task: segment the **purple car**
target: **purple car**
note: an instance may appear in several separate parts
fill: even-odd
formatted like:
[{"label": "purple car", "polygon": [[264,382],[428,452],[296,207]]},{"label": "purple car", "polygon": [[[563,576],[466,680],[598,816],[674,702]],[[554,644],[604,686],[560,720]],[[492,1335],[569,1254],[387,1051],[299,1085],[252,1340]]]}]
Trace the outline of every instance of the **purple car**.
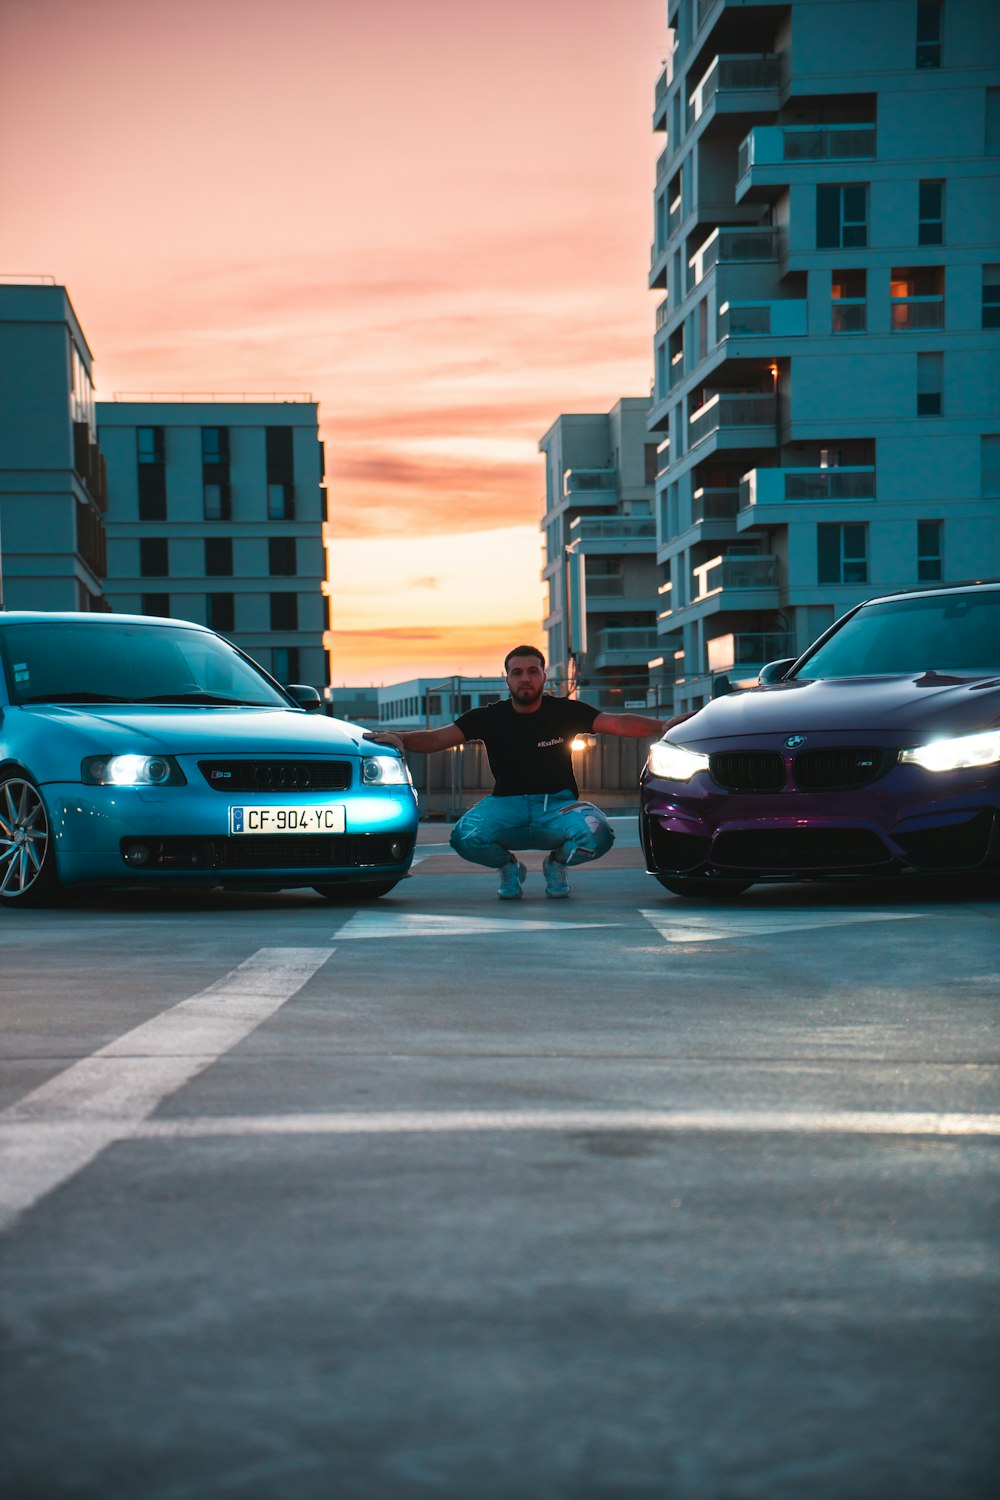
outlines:
[{"label": "purple car", "polygon": [[647,868],[669,891],[690,896],[736,895],[758,881],[889,875],[904,871],[996,872],[1000,861],[1000,583],[981,583],[870,599],[843,617],[797,660],[771,663],[761,671],[758,687],[721,696],[678,725],[652,747],[641,780],[640,830]]}]

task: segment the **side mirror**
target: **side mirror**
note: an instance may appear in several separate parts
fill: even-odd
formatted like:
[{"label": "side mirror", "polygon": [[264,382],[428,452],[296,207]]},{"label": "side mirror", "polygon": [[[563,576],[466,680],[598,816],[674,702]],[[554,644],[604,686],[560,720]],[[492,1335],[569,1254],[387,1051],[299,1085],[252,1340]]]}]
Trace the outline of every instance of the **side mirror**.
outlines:
[{"label": "side mirror", "polygon": [[758,685],[762,686],[775,684],[783,680],[786,674],[797,658],[788,658],[769,662],[762,667],[758,677]]},{"label": "side mirror", "polygon": [[323,701],[318,691],[312,686],[301,684],[285,684],[285,690],[296,702],[299,706],[308,713],[314,713],[321,712],[323,708]]}]

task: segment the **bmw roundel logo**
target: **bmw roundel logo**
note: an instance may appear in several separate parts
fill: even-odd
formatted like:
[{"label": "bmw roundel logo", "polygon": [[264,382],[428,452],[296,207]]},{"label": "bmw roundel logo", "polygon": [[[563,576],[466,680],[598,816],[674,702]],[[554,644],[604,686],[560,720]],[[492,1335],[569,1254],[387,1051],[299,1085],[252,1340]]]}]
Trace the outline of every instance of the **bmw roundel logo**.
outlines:
[{"label": "bmw roundel logo", "polygon": [[806,736],[799,734],[795,734],[788,736],[784,742],[784,746],[789,749],[794,750],[799,749],[805,742]]}]

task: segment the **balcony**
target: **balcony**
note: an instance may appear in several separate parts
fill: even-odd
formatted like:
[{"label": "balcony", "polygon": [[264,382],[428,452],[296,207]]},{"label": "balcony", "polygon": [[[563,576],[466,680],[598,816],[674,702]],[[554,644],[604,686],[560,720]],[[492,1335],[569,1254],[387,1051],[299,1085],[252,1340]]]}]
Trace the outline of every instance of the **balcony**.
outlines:
[{"label": "balcony", "polygon": [[721,522],[735,520],[739,509],[740,494],[737,488],[710,488],[700,487],[694,491],[692,499],[692,524],[698,525],[708,522]]},{"label": "balcony", "polygon": [[790,180],[789,170],[801,162],[821,162],[874,160],[876,152],[876,128],[874,124],[819,126],[787,126],[763,125],[754,127],[739,146],[735,200],[739,202],[752,187],[786,186]]},{"label": "balcony", "polygon": [[718,112],[761,111],[775,111],[779,108],[780,59],[774,54],[732,54],[717,56],[689,98],[687,110],[687,125],[690,130],[713,105]]},{"label": "balcony", "polygon": [[572,520],[570,528],[570,547],[583,554],[654,553],[656,544],[656,527],[653,517],[621,517],[579,518]]},{"label": "balcony", "polygon": [[74,469],[83,482],[99,511],[103,514],[107,508],[107,480],[106,461],[97,443],[92,439],[88,423],[84,421],[73,421],[73,432]]},{"label": "balcony", "polygon": [[775,444],[778,413],[777,398],[772,392],[732,394],[715,392],[689,418],[689,444],[693,446],[714,434],[721,434],[725,440],[723,446]]},{"label": "balcony", "polygon": [[[777,560],[769,555],[725,556],[720,555],[692,569],[696,591],[691,603],[697,603],[722,593],[771,594],[777,587]],[[767,603],[761,604],[741,600],[730,607],[742,608],[768,607]]]},{"label": "balcony", "polygon": [[[780,506],[791,503],[858,501],[873,502],[876,497],[876,470],[870,466],[828,468],[757,468],[749,471],[739,483],[739,505],[742,513],[761,506]],[[754,514],[748,518],[748,524],[755,524],[759,518]]]},{"label": "balcony", "polygon": [[717,332],[719,342],[734,337],[756,337],[765,336],[774,338],[803,336],[807,334],[807,303],[805,299],[781,299],[772,301],[723,302],[718,309]]},{"label": "balcony", "polygon": [[658,636],[655,628],[611,628],[597,633],[592,660],[593,666],[597,668],[627,665],[640,665],[644,667],[657,648]]},{"label": "balcony", "polygon": [[654,94],[654,108],[652,118],[652,127],[653,131],[666,130],[667,122],[667,95],[673,72],[672,57],[667,59],[667,64],[656,82]]},{"label": "balcony", "polygon": [[564,499],[567,504],[577,508],[588,506],[611,506],[617,502],[617,468],[596,469],[570,468],[564,474]]},{"label": "balcony", "polygon": [[689,294],[715,266],[722,264],[777,261],[779,249],[779,229],[771,226],[752,226],[741,228],[720,226],[713,231],[689,260],[687,290]]},{"label": "balcony", "polygon": [[711,673],[728,673],[736,670],[741,678],[749,677],[755,679],[764,663],[795,655],[794,637],[791,632],[765,632],[728,634],[708,640],[706,644],[708,668]]},{"label": "balcony", "polygon": [[944,295],[929,295],[931,296],[892,297],[890,303],[890,331],[895,332],[938,330],[944,328]]}]

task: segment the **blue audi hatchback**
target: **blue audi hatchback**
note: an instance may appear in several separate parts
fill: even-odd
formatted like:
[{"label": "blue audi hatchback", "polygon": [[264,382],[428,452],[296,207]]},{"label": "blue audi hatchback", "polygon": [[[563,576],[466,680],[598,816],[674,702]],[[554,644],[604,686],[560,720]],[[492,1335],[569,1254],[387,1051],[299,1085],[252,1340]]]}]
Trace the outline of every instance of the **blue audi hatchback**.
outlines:
[{"label": "blue audi hatchback", "polygon": [[108,614],[8,612],[0,615],[0,906],[46,905],[68,888],[85,886],[273,889],[310,886],[330,900],[366,900],[387,893],[409,872],[417,827],[417,799],[403,757],[364,738],[361,728],[323,715],[315,689],[281,686],[226,639],[197,624],[149,617]]}]

